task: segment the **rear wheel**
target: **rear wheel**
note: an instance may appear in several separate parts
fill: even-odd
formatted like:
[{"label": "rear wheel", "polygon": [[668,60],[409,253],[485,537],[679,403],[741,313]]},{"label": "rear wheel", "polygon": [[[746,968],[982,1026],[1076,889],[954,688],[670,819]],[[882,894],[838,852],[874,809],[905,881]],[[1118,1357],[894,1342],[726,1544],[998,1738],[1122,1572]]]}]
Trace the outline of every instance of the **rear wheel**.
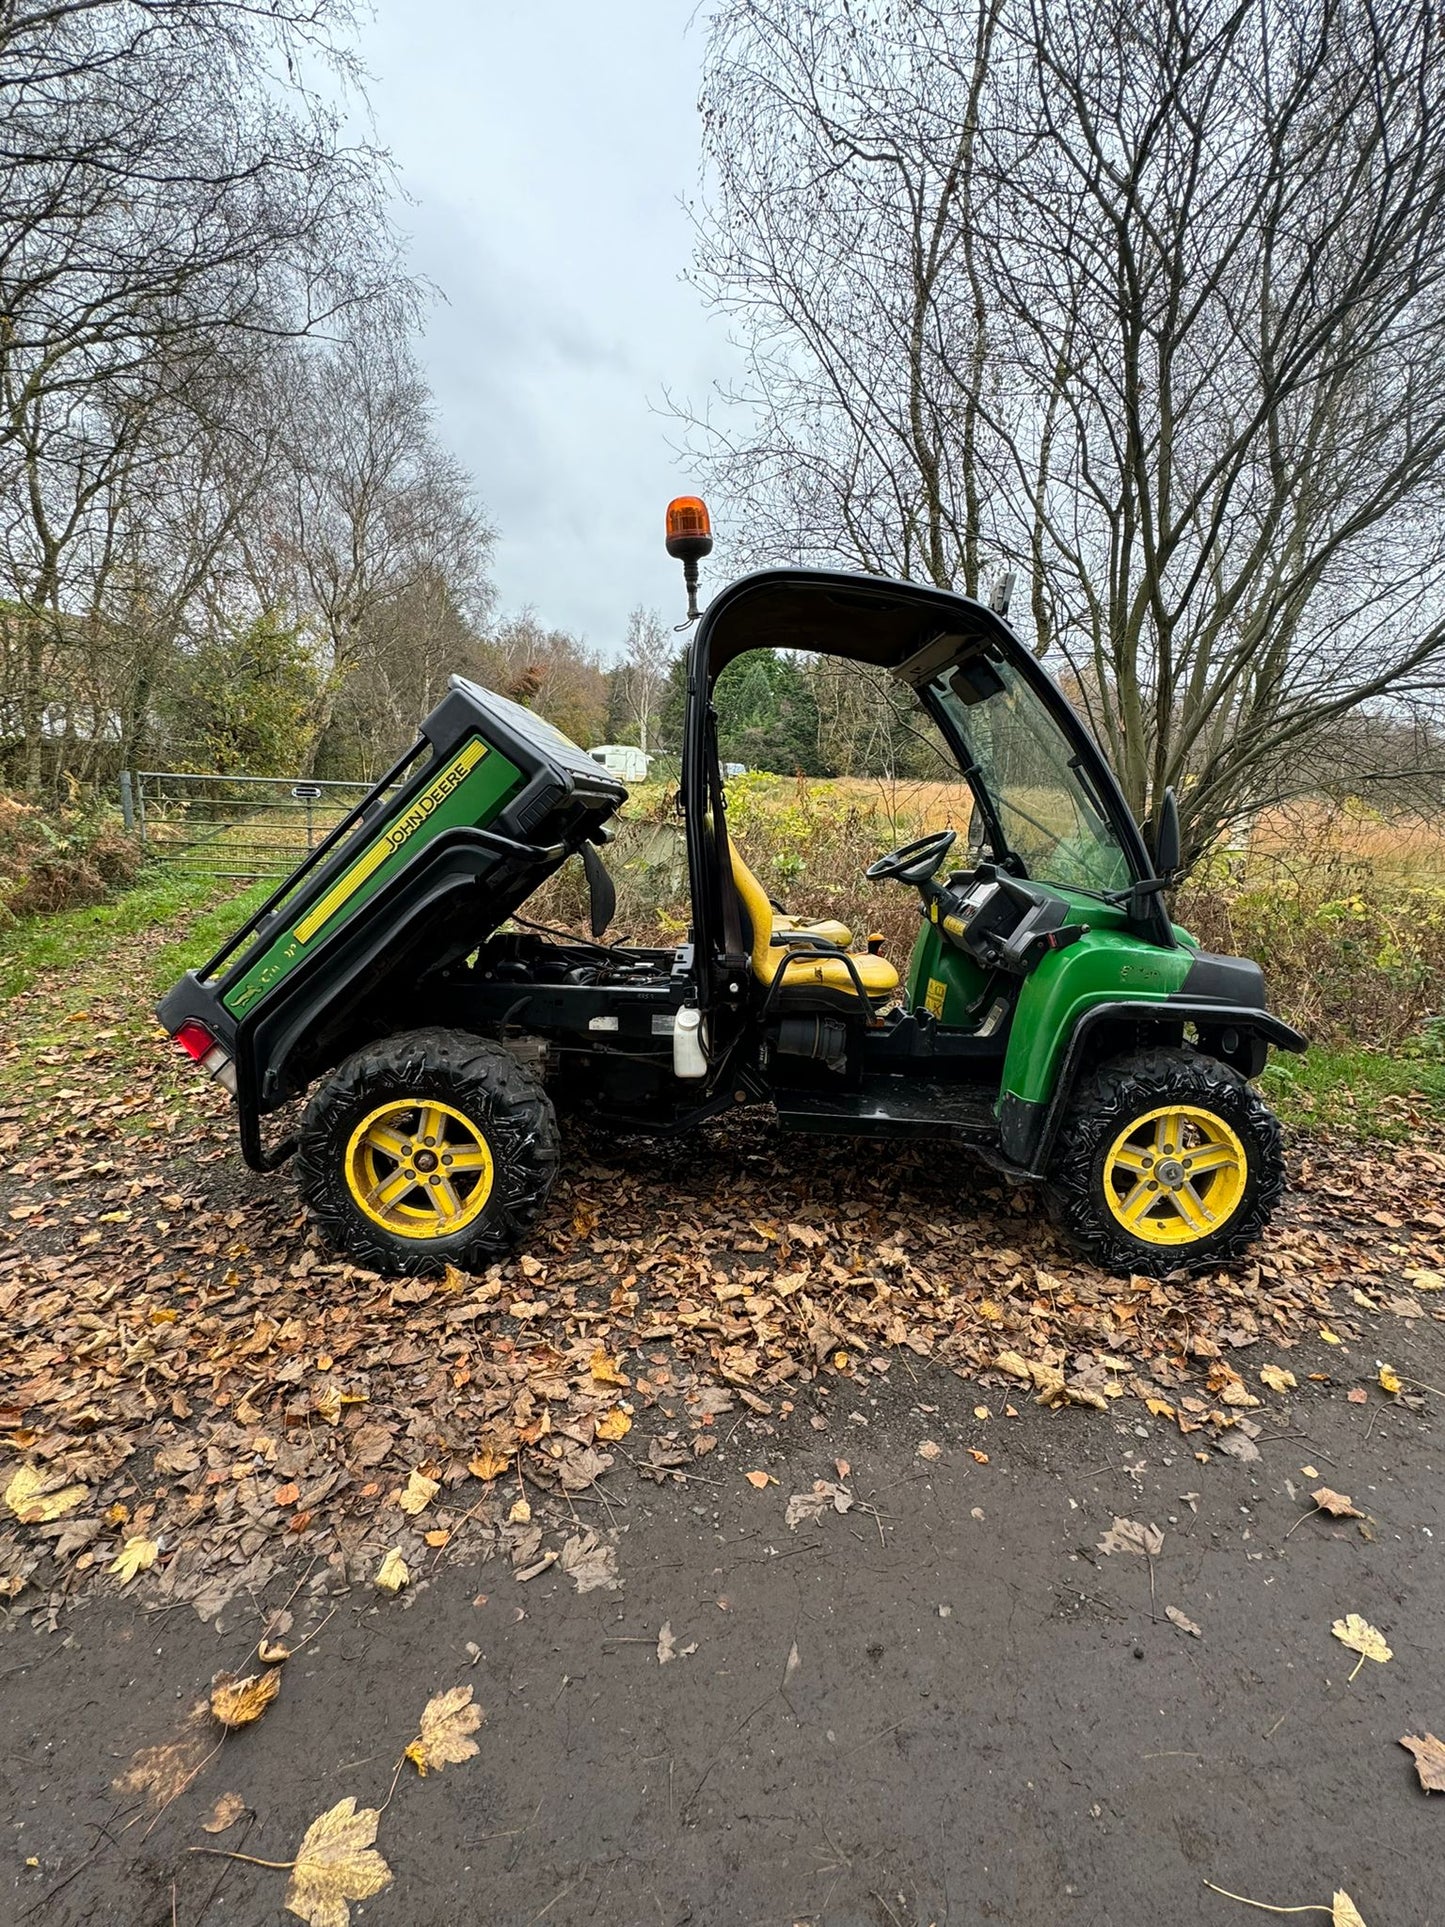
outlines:
[{"label": "rear wheel", "polygon": [[430,1030],[396,1036],[355,1054],[316,1092],[303,1121],[297,1166],[300,1193],[329,1243],[357,1261],[387,1274],[439,1272],[448,1263],[472,1269],[514,1248],[542,1210],[557,1175],[558,1137],[551,1103],[538,1081],[501,1046],[458,1031]]},{"label": "rear wheel", "polygon": [[1259,1237],[1284,1192],[1285,1175],[1280,1126],[1253,1087],[1231,1066],[1187,1050],[1146,1051],[1103,1065],[1078,1088],[1054,1152],[1049,1187],[1050,1211],[1057,1226],[1076,1250],[1111,1270],[1158,1276],[1175,1269],[1200,1270],[1240,1255]]}]

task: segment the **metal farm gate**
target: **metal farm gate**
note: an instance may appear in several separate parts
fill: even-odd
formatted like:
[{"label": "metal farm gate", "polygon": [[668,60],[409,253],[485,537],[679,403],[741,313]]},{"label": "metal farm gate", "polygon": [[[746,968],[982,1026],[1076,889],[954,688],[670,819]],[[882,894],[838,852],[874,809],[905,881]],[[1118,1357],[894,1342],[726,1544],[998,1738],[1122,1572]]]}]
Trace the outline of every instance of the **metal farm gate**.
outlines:
[{"label": "metal farm gate", "polygon": [[138,835],[154,858],[184,873],[225,878],[283,877],[289,874],[351,808],[369,793],[367,783],[183,772],[124,771],[120,779],[121,806],[126,827]]}]

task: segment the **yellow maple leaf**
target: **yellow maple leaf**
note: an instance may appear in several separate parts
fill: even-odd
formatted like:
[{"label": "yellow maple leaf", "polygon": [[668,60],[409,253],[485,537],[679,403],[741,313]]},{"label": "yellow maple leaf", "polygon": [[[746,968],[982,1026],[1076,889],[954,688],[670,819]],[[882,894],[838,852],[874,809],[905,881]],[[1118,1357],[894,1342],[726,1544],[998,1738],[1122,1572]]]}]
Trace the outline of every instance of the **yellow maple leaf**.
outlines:
[{"label": "yellow maple leaf", "polygon": [[488,1448],[484,1448],[469,1463],[468,1469],[472,1475],[485,1482],[493,1481],[508,1469],[511,1460],[505,1455]]},{"label": "yellow maple leaf", "polygon": [[1325,1342],[1331,1345],[1337,1346],[1342,1344],[1342,1339],[1330,1328],[1323,1324],[1318,1328],[1320,1338]]},{"label": "yellow maple leaf", "polygon": [[279,1693],[281,1675],[279,1669],[273,1668],[258,1674],[239,1679],[228,1672],[219,1672],[213,1677],[210,1695],[210,1709],[213,1716],[228,1731],[256,1722]]},{"label": "yellow maple leaf", "polygon": [[1016,1351],[1006,1350],[998,1353],[994,1361],[995,1368],[1003,1371],[1016,1378],[1027,1381],[1031,1380],[1032,1375],[1027,1361]]},{"label": "yellow maple leaf", "polygon": [[430,1770],[440,1771],[446,1764],[462,1762],[478,1754],[478,1744],[470,1737],[482,1723],[482,1709],[473,1704],[473,1688],[469,1685],[455,1687],[434,1696],[427,1704],[421,1717],[419,1735],[405,1748],[405,1757],[413,1762],[423,1777]]},{"label": "yellow maple leaf", "polygon": [[399,1548],[393,1547],[386,1554],[374,1577],[374,1583],[378,1588],[394,1594],[409,1583],[410,1574]]},{"label": "yellow maple leaf", "polygon": [[597,1384],[627,1388],[631,1381],[620,1371],[620,1359],[612,1356],[603,1348],[598,1348],[591,1356],[589,1369],[593,1379]]},{"label": "yellow maple leaf", "polygon": [[160,1550],[158,1542],[141,1536],[136,1536],[128,1539],[107,1569],[108,1573],[118,1575],[122,1585],[127,1585],[141,1570],[149,1570],[154,1564]]},{"label": "yellow maple leaf", "polygon": [[402,1510],[410,1516],[415,1516],[421,1513],[441,1489],[439,1482],[427,1477],[418,1470],[414,1470],[410,1473],[407,1485],[398,1502]]},{"label": "yellow maple leaf", "polygon": [[1150,1397],[1146,1399],[1146,1407],[1152,1416],[1160,1417],[1173,1420],[1176,1416],[1175,1408],[1167,1400],[1156,1397]]},{"label": "yellow maple leaf", "polygon": [[1356,1613],[1349,1613],[1342,1619],[1334,1621],[1331,1628],[1333,1635],[1349,1648],[1359,1654],[1360,1658],[1349,1677],[1352,1682],[1367,1658],[1383,1664],[1393,1658],[1393,1654],[1380,1631]]},{"label": "yellow maple leaf", "polygon": [[1261,1380],[1270,1390],[1280,1393],[1296,1387],[1297,1381],[1293,1373],[1283,1368],[1273,1365],[1265,1365],[1260,1369],[1259,1376]]},{"label": "yellow maple leaf", "polygon": [[1398,1395],[1402,1389],[1402,1382],[1397,1374],[1391,1366],[1382,1363],[1379,1368],[1378,1375],[1378,1382],[1381,1388],[1391,1395]]},{"label": "yellow maple leaf", "polygon": [[525,1525],[530,1523],[532,1515],[530,1505],[524,1497],[514,1502],[508,1513],[508,1523],[512,1523]]},{"label": "yellow maple leaf", "polygon": [[1336,1890],[1332,1899],[1332,1927],[1367,1927],[1349,1894],[1343,1890]]},{"label": "yellow maple leaf", "polygon": [[627,1435],[632,1426],[632,1419],[619,1407],[615,1407],[603,1416],[597,1423],[596,1434],[598,1438],[613,1442],[619,1441]]},{"label": "yellow maple leaf", "polygon": [[377,1809],[357,1809],[354,1797],[349,1795],[311,1823],[299,1846],[285,1898],[286,1909],[313,1927],[349,1927],[349,1902],[372,1898],[392,1881],[391,1869],[373,1846],[380,1817]]},{"label": "yellow maple leaf", "polygon": [[24,1524],[51,1523],[73,1510],[88,1496],[87,1488],[79,1484],[52,1490],[58,1483],[56,1475],[44,1473],[32,1465],[20,1465],[5,1488],[4,1499],[11,1512]]}]

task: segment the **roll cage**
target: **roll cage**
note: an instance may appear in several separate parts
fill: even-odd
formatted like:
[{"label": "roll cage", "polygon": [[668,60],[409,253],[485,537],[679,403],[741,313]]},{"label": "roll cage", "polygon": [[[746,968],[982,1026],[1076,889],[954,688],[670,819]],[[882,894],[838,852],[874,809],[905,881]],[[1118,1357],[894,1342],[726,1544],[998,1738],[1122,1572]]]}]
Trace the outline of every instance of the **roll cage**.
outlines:
[{"label": "roll cage", "polygon": [[778,568],[743,576],[720,593],[703,613],[689,647],[681,788],[690,878],[698,993],[704,1008],[737,1003],[747,978],[742,919],[725,846],[726,820],[713,698],[716,680],[731,661],[753,649],[782,649],[829,656],[884,670],[910,685],[947,743],[1002,858],[1008,849],[999,810],[954,722],[930,685],[972,645],[983,645],[1025,682],[1057,728],[1071,760],[1091,788],[1125,856],[1131,876],[1130,926],[1137,935],[1166,949],[1177,944],[1149,851],[1109,765],[1075,709],[1005,621],[982,604],[949,592],[887,578],[864,578],[839,572]]}]

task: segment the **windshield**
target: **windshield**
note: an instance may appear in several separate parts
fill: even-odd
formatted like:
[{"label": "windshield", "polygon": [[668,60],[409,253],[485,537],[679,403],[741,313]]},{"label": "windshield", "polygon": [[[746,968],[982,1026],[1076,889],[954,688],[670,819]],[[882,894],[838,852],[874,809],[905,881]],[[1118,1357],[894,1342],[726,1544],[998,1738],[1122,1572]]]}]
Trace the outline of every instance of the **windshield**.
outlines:
[{"label": "windshield", "polygon": [[1007,663],[976,656],[946,671],[930,688],[967,747],[974,777],[991,799],[1010,852],[1022,861],[1031,880],[1098,893],[1127,889],[1133,880],[1128,858],[1079,765],[1076,751],[1033,689]]}]

